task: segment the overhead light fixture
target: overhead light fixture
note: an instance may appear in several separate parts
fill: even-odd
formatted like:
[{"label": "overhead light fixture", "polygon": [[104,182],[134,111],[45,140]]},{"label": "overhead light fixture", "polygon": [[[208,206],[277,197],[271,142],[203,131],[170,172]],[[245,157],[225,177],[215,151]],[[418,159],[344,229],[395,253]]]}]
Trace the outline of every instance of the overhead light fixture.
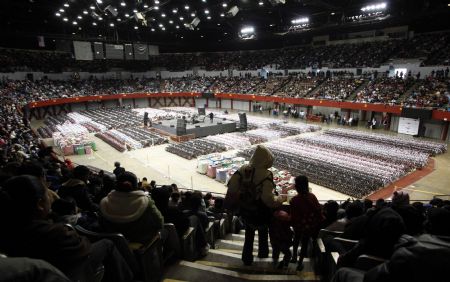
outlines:
[{"label": "overhead light fixture", "polygon": [[124,6],[125,8],[126,4],[125,2],[121,2],[120,4],[123,8]]},{"label": "overhead light fixture", "polygon": [[221,13],[220,15],[221,17],[225,17],[225,14]]},{"label": "overhead light fixture", "polygon": [[114,23],[110,23],[109,25],[110,27],[114,27]]},{"label": "overhead light fixture", "polygon": [[81,20],[83,18],[81,17],[83,16],[79,15],[76,17]]},{"label": "overhead light fixture", "polygon": [[173,24],[173,20],[170,20],[169,23],[172,24]]},{"label": "overhead light fixture", "polygon": [[154,6],[154,10],[159,10],[159,6]]},{"label": "overhead light fixture", "polygon": [[309,18],[307,17],[301,17],[303,18],[298,18],[291,21],[292,24],[302,24],[309,23]]},{"label": "overhead light fixture", "polygon": [[91,4],[90,8],[91,10],[95,10],[95,6],[92,6]]},{"label": "overhead light fixture", "polygon": [[202,2],[206,3],[206,0],[202,0]]},{"label": "overhead light fixture", "polygon": [[333,11],[331,14],[332,16],[336,14],[334,13]]},{"label": "overhead light fixture", "polygon": [[182,22],[184,19],[184,17],[179,17],[179,18]]},{"label": "overhead light fixture", "polygon": [[255,30],[254,27],[245,27],[241,29],[241,33],[243,34],[250,33],[254,33]]},{"label": "overhead light fixture", "polygon": [[63,9],[59,9],[59,12],[63,13],[65,10]]},{"label": "overhead light fixture", "polygon": [[131,16],[127,13],[123,16],[127,17]]},{"label": "overhead light fixture", "polygon": [[263,1],[259,1],[258,5],[259,3],[259,6],[263,6],[264,4],[264,2]]},{"label": "overhead light fixture", "polygon": [[286,2],[286,0],[269,0],[270,3],[274,6],[281,4],[285,4]]},{"label": "overhead light fixture", "polygon": [[138,28],[138,26],[134,26],[134,29],[137,30]]},{"label": "overhead light fixture", "polygon": [[205,9],[204,12],[205,14],[209,14],[209,10],[207,9]]},{"label": "overhead light fixture", "polygon": [[62,15],[58,12],[57,12],[54,14],[58,17],[60,17]]},{"label": "overhead light fixture", "polygon": [[189,10],[190,7],[187,5],[185,5],[184,8],[185,10]]},{"label": "overhead light fixture", "polygon": [[145,3],[143,7],[146,8],[150,7],[146,4]]},{"label": "overhead light fixture", "polygon": [[156,30],[153,28],[151,28],[151,31],[154,32]]},{"label": "overhead light fixture", "polygon": [[95,22],[92,23],[93,26],[97,26],[97,23]]},{"label": "overhead light fixture", "polygon": [[178,26],[177,24],[176,29],[179,29],[179,25]]},{"label": "overhead light fixture", "polygon": [[163,13],[162,12],[161,17],[165,18],[167,16],[165,15],[167,14]]},{"label": "overhead light fixture", "polygon": [[67,22],[68,20],[68,18],[63,18],[63,21]]},{"label": "overhead light fixture", "polygon": [[163,24],[159,24],[159,27],[163,27]]},{"label": "overhead light fixture", "polygon": [[85,10],[84,9],[83,14],[87,15],[89,13],[87,12],[89,11]]},{"label": "overhead light fixture", "polygon": [[178,11],[178,9],[173,9],[172,12],[174,14],[176,14]]},{"label": "overhead light fixture", "polygon": [[102,4],[104,2],[101,0],[97,0],[96,1],[98,4]]},{"label": "overhead light fixture", "polygon": [[207,19],[210,20],[211,18],[211,16],[207,16]]},{"label": "overhead light fixture", "polygon": [[233,6],[228,12],[227,10],[226,16],[230,18],[236,16],[236,15],[239,11],[239,8],[237,6]]},{"label": "overhead light fixture", "polygon": [[118,20],[116,21],[121,22],[121,19],[119,18],[116,19]]},{"label": "overhead light fixture", "polygon": [[384,2],[382,3],[375,4],[371,5],[368,5],[362,8],[361,7],[361,11],[366,12],[372,12],[385,10],[387,8],[387,4]]},{"label": "overhead light fixture", "polygon": [[224,8],[228,6],[227,3],[223,3],[222,6],[223,8],[224,6]]},{"label": "overhead light fixture", "polygon": [[77,25],[78,23],[75,21],[72,22],[73,25]]},{"label": "overhead light fixture", "polygon": [[66,3],[62,6],[67,7],[69,7],[69,5],[70,4]]},{"label": "overhead light fixture", "polygon": [[191,13],[191,17],[195,17],[195,13]]}]

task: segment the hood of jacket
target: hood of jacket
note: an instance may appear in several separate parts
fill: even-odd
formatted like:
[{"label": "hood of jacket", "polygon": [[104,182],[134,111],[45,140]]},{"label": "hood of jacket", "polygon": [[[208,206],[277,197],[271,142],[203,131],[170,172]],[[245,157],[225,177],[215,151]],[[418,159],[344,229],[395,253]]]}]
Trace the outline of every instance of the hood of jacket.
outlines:
[{"label": "hood of jacket", "polygon": [[135,221],[139,219],[143,214],[146,210],[149,205],[149,198],[144,191],[121,192],[114,190],[108,194],[108,196],[101,200],[100,205],[100,210],[103,216],[109,221],[116,223],[126,223]]},{"label": "hood of jacket", "polygon": [[267,169],[273,166],[274,157],[272,153],[266,147],[262,145],[258,145],[250,161],[250,166],[254,167],[255,168],[262,168]]}]

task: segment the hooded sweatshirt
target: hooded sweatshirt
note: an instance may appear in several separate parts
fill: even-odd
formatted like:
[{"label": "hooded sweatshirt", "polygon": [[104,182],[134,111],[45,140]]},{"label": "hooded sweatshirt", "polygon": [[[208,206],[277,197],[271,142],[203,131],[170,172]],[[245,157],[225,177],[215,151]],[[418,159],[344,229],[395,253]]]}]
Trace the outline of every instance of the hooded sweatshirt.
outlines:
[{"label": "hooded sweatshirt", "polygon": [[[273,193],[275,186],[273,182],[273,177],[272,172],[267,169],[273,166],[274,157],[270,151],[263,145],[258,145],[248,165],[243,165],[239,170],[240,174],[234,174],[231,178],[228,183],[228,189],[231,189],[231,191],[239,191],[240,180],[241,174],[243,178],[246,175],[251,175],[251,170],[256,169],[253,178],[253,182],[257,184],[262,183],[262,189],[261,200],[267,207],[271,208],[275,208],[281,205],[282,201],[283,201],[281,197],[276,197]],[[264,179],[268,179],[264,181]]]},{"label": "hooded sweatshirt", "polygon": [[130,242],[137,242],[145,244],[151,240],[163,226],[163,218],[160,212],[157,208],[153,200],[142,191],[121,192],[114,190],[100,202],[101,220],[101,225],[107,232],[118,232],[123,234]]}]

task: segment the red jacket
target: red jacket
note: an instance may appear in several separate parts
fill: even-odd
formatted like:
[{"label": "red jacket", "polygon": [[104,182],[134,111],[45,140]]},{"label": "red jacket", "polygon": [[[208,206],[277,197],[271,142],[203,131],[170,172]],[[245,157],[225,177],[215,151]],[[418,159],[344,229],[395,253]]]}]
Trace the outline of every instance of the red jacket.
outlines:
[{"label": "red jacket", "polygon": [[300,194],[296,196],[290,201],[291,215],[291,222],[297,235],[304,235],[311,236],[316,235],[320,228],[320,224],[324,219],[322,213],[322,209],[315,195],[311,193],[305,194]]}]

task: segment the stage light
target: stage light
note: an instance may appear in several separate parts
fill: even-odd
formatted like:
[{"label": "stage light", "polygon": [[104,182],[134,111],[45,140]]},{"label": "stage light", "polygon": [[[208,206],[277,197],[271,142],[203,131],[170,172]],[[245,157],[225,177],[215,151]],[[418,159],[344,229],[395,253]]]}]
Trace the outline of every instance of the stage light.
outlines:
[{"label": "stage light", "polygon": [[254,27],[245,27],[241,29],[241,33],[243,34],[250,33],[254,33],[255,29],[254,31]]},{"label": "stage light", "polygon": [[301,17],[303,18],[298,18],[291,21],[292,24],[304,24],[309,23],[309,18],[305,17]]}]

